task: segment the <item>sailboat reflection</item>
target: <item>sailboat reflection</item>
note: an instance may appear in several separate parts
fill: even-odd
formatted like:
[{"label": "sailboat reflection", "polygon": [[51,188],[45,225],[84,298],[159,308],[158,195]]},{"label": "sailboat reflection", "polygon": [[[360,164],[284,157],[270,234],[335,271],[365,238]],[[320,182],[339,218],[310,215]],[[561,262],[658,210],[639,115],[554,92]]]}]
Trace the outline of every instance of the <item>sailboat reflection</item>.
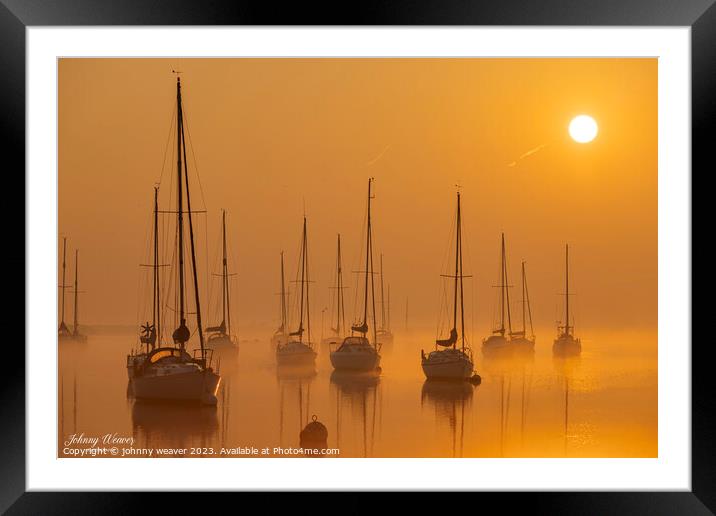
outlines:
[{"label": "sailboat reflection", "polygon": [[[310,363],[299,365],[277,365],[277,376],[279,387],[279,444],[282,448],[285,445],[303,447],[305,443],[307,448],[318,449],[327,447],[320,442],[318,428],[310,427],[311,409],[311,385],[317,374],[315,364]],[[297,435],[290,431],[292,424],[286,422],[297,419],[298,442],[292,441],[287,443],[284,439],[285,427],[289,425],[289,434]],[[308,442],[304,443],[303,432],[309,427]],[[307,456],[316,456],[311,453]]]},{"label": "sailboat reflection", "polygon": [[[380,383],[380,374],[376,371],[354,372],[350,371],[334,370],[331,375],[330,380],[331,387],[335,389],[336,417],[336,447],[340,449],[343,456],[361,453],[363,457],[373,456],[376,436],[376,432],[380,433],[382,416],[382,400],[379,387]],[[346,407],[349,411],[348,428],[343,428],[344,418],[343,411]],[[352,435],[355,439],[349,440]],[[361,442],[356,445],[357,439]]]},{"label": "sailboat reflection", "polygon": [[564,455],[569,457],[569,443],[579,436],[574,432],[570,433],[569,417],[570,395],[570,389],[574,391],[574,382],[576,381],[581,365],[581,358],[579,355],[573,356],[564,356],[554,355],[553,362],[555,370],[563,379],[564,398],[563,407],[564,418],[563,421],[564,447]]},{"label": "sailboat reflection", "polygon": [[215,441],[219,427],[216,406],[173,404],[138,400],[133,403],[131,414],[132,418],[133,435],[135,439],[134,448],[171,449],[207,448],[215,446]]},{"label": "sailboat reflection", "polygon": [[464,448],[465,416],[469,412],[475,387],[472,383],[464,382],[454,382],[442,380],[428,380],[423,383],[421,394],[421,408],[427,402],[434,406],[436,422],[447,420],[450,429],[452,440],[452,457],[462,457]]}]

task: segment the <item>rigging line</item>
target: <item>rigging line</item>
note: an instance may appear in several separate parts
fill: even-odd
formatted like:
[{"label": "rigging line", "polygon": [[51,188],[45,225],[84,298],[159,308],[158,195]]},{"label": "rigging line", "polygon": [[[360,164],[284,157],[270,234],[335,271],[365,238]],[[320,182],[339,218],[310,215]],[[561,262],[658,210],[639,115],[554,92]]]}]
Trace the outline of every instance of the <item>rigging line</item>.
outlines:
[{"label": "rigging line", "polygon": [[163,159],[158,184],[161,185],[162,180],[165,168],[166,168],[166,160],[167,152],[170,147],[173,149],[173,145],[170,145],[172,138],[173,133],[175,116],[176,112],[176,105],[175,98],[172,102],[173,106],[170,121],[168,134],[163,155]]},{"label": "rigging line", "polygon": [[205,210],[206,208],[206,202],[200,175],[194,150],[190,131],[189,120],[185,109],[182,115],[183,121],[185,121],[186,132],[188,137],[189,145],[191,151],[193,163],[194,165],[195,175],[197,179],[201,194],[202,200],[202,205]]}]

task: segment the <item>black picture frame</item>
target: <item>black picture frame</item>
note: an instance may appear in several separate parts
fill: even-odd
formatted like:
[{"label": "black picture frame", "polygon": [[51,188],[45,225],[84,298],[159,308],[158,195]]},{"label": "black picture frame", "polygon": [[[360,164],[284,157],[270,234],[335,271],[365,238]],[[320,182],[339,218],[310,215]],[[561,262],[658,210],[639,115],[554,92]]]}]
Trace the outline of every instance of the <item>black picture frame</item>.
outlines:
[{"label": "black picture frame", "polygon": [[[441,0],[362,1],[354,4],[313,2],[281,5],[271,2],[172,0],[123,0],[0,0],[0,139],[4,192],[23,204],[25,155],[25,72],[26,26],[165,25],[524,25],[687,26],[691,28],[692,118],[692,171],[683,171],[692,178],[698,169],[705,176],[713,144],[711,139],[716,119],[716,0],[559,0],[524,1],[514,0],[487,1]],[[710,385],[710,343],[694,339],[692,350],[692,486],[691,492],[622,492],[487,494],[465,499],[469,505],[481,505],[487,498],[498,502],[502,511],[522,507],[534,513],[608,514],[710,514],[716,511],[716,426],[713,419],[716,406]],[[142,495],[126,493],[25,493],[25,355],[15,346],[12,364],[0,374],[1,411],[0,442],[0,512],[11,514],[130,514],[147,504]],[[185,493],[162,494],[163,512],[179,509],[183,514],[193,507],[214,510],[223,504],[215,498],[209,508],[201,498]],[[4,238],[18,246],[6,266],[16,271],[23,267],[26,275],[32,273],[25,267],[24,226],[14,223],[3,227]],[[376,501],[348,493],[342,503],[351,512],[370,510]],[[417,495],[411,499],[425,510],[438,509],[444,505]],[[325,509],[325,497],[321,503],[305,502],[310,513]],[[16,314],[10,320],[19,322],[24,315]],[[688,349],[689,342],[671,343]],[[17,285],[14,292],[24,292],[24,286]],[[247,500],[247,509],[258,501]],[[8,186],[14,177],[18,185]]]}]

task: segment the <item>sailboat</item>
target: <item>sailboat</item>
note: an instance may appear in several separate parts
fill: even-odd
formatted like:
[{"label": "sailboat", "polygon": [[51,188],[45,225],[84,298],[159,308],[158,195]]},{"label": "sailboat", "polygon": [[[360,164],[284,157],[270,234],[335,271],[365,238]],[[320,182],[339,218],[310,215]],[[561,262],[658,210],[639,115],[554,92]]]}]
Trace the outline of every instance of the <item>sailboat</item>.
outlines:
[{"label": "sailboat", "polygon": [[[534,352],[535,338],[530,305],[525,266],[525,262],[523,260],[521,264],[522,282],[522,329],[519,331],[514,331],[510,333],[511,339],[510,341],[515,351],[522,352]],[[529,325],[530,333],[527,335],[527,320],[529,320]]]},{"label": "sailboat", "polygon": [[208,345],[217,353],[238,355],[239,348],[238,339],[231,331],[230,293],[229,282],[229,277],[233,275],[228,273],[226,237],[226,212],[222,210],[222,272],[217,275],[221,277],[222,290],[221,317],[220,324],[205,328],[208,335]]},{"label": "sailboat", "polygon": [[65,322],[65,291],[71,286],[66,284],[65,280],[66,260],[66,238],[63,238],[63,259],[62,266],[63,270],[62,279],[62,283],[59,288],[62,290],[61,307],[61,321],[58,330],[58,342],[65,342],[83,343],[87,341],[87,336],[80,333],[79,328],[78,313],[79,315],[78,296],[80,292],[78,288],[78,250],[75,250],[75,277],[72,292],[74,296],[73,317],[73,326],[71,331]]},{"label": "sailboat", "polygon": [[554,340],[553,347],[553,353],[559,355],[575,355],[581,353],[581,339],[574,337],[574,326],[570,324],[569,297],[569,248],[566,244],[565,249],[565,313],[564,324],[558,327],[558,337]]},{"label": "sailboat", "polygon": [[[331,349],[330,358],[333,367],[337,370],[366,371],[373,371],[378,369],[380,365],[380,344],[377,338],[374,279],[373,268],[371,213],[372,186],[373,178],[369,178],[368,185],[368,197],[366,235],[366,252],[364,276],[364,298],[362,321],[351,326],[351,335],[346,337],[340,345]],[[368,319],[368,303],[369,293],[372,300],[373,346],[366,336],[369,330]],[[370,294],[368,288],[369,282],[370,277]],[[360,336],[353,335],[359,333]]]},{"label": "sailboat", "polygon": [[[184,133],[184,124],[180,78],[177,76],[177,124],[177,240],[177,260],[178,326],[172,334],[173,346],[162,345],[158,343],[134,369],[131,376],[131,386],[135,399],[182,401],[214,405],[218,402],[216,395],[222,378],[211,368],[212,350],[205,346],[201,315],[201,309],[194,235]],[[185,249],[185,231],[184,227],[185,209],[188,214],[189,243],[196,323],[200,348],[195,350],[190,356],[185,347],[192,334],[187,324],[187,299],[184,257]],[[186,209],[184,205],[184,196],[186,196]]]},{"label": "sailboat", "polygon": [[[455,258],[455,268],[454,275],[448,276],[454,279],[453,292],[453,308],[452,327],[448,339],[436,339],[435,344],[435,350],[426,355],[421,349],[421,363],[423,371],[428,379],[445,379],[464,380],[472,376],[474,366],[471,349],[466,346],[464,309],[463,280],[466,276],[463,275],[461,212],[460,193],[457,191],[457,202]],[[458,333],[458,304],[460,317],[460,329]],[[460,340],[460,347],[456,346]]]},{"label": "sailboat", "polygon": [[384,284],[383,263],[383,255],[381,252],[380,257],[380,280],[381,302],[381,310],[382,314],[380,327],[376,330],[377,340],[381,345],[389,345],[393,343],[393,335],[390,329],[389,318],[386,314],[389,313],[389,285],[388,288],[388,305],[386,305],[386,300]]},{"label": "sailboat", "polygon": [[330,346],[339,344],[343,340],[346,325],[345,322],[345,313],[343,292],[344,288],[342,278],[341,240],[340,234],[338,234],[337,239],[336,281],[334,288],[336,292],[334,297],[336,313],[336,326],[330,328],[332,335],[322,339],[321,344]]},{"label": "sailboat", "polygon": [[[299,261],[300,277],[300,293],[298,330],[290,332],[288,341],[277,345],[276,350],[276,358],[279,366],[299,366],[314,365],[317,353],[313,349],[310,341],[311,337],[309,291],[309,274],[308,259],[307,226],[306,218],[304,215],[303,222],[301,252]],[[304,333],[308,335],[304,343]],[[306,328],[304,328],[304,318],[306,322]]]},{"label": "sailboat", "polygon": [[[506,334],[508,335],[512,333],[511,326],[511,317],[509,295],[509,287],[507,283],[507,269],[504,232],[502,233],[501,242],[501,254],[500,285],[496,286],[500,289],[500,322],[498,327],[492,331],[492,335],[483,340],[482,347],[483,354],[502,354],[511,350]],[[505,315],[507,315],[507,321],[505,320]],[[505,325],[506,321],[507,327]]]},{"label": "sailboat", "polygon": [[70,287],[65,283],[66,265],[66,238],[63,238],[63,250],[62,273],[62,284],[58,287],[61,291],[61,319],[58,331],[58,340],[61,342],[71,340],[72,333],[65,322],[65,290]]},{"label": "sailboat", "polygon": [[284,254],[282,250],[280,254],[281,288],[280,293],[280,316],[281,322],[279,327],[273,335],[271,339],[271,344],[275,349],[279,344],[284,344],[288,342],[288,329],[287,306],[287,293],[285,288],[284,265]]}]

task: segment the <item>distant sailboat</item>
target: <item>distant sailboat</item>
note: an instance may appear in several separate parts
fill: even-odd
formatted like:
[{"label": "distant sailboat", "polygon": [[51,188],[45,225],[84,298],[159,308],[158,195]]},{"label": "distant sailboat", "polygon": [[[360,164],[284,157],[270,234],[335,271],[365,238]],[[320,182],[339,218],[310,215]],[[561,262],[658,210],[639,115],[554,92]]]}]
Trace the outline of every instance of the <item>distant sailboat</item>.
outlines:
[{"label": "distant sailboat", "polygon": [[65,322],[65,290],[71,286],[65,283],[66,255],[66,238],[63,238],[63,269],[62,284],[59,288],[62,290],[61,313],[61,320],[58,331],[58,340],[61,342],[68,342],[83,343],[87,341],[87,336],[82,334],[79,330],[79,311],[78,296],[80,293],[78,286],[78,249],[75,250],[75,276],[72,293],[74,295],[73,312],[73,326],[71,331]]},{"label": "distant sailboat", "polygon": [[[511,326],[511,317],[509,295],[509,286],[507,283],[507,268],[504,233],[502,233],[501,242],[501,254],[500,285],[496,286],[500,289],[500,319],[499,326],[492,331],[492,335],[483,340],[482,347],[483,354],[500,354],[508,352],[511,350],[506,334],[508,335],[512,333]],[[507,316],[507,321],[504,317]]]},{"label": "distant sailboat", "polygon": [[[310,341],[311,338],[309,288],[310,281],[309,276],[307,230],[306,218],[304,215],[303,224],[301,252],[299,260],[300,278],[300,292],[298,329],[290,333],[288,342],[278,344],[276,348],[276,358],[279,366],[290,365],[303,366],[315,364],[316,354]],[[304,342],[304,332],[308,336]],[[304,318],[306,322],[306,328],[304,328]]]},{"label": "distant sailboat", "polygon": [[275,349],[279,344],[284,344],[288,342],[288,328],[287,305],[287,293],[285,287],[284,264],[284,254],[282,250],[280,254],[281,289],[280,292],[280,318],[281,322],[279,327],[271,338],[271,344]]},{"label": "distant sailboat", "polygon": [[381,320],[381,324],[376,333],[378,342],[382,345],[389,345],[393,343],[393,335],[390,329],[389,310],[390,310],[389,303],[389,286],[387,296],[388,300],[386,305],[386,298],[384,285],[383,262],[383,255],[381,252],[380,257],[380,279],[381,301],[381,311],[382,315]]},{"label": "distant sailboat", "polygon": [[343,341],[346,327],[345,320],[345,314],[343,290],[344,290],[342,275],[341,239],[339,233],[337,239],[336,279],[336,283],[333,289],[335,289],[335,295],[331,298],[335,300],[336,320],[336,326],[330,328],[332,335],[321,340],[322,345],[337,345]]},{"label": "distant sailboat", "polygon": [[215,351],[226,355],[230,354],[234,355],[238,354],[239,348],[238,338],[231,331],[230,291],[229,284],[229,277],[233,275],[228,273],[226,237],[226,212],[222,210],[222,272],[217,275],[221,277],[222,290],[221,317],[220,324],[206,328],[208,335],[208,345]]},{"label": "distant sailboat", "polygon": [[72,333],[65,322],[65,290],[70,287],[65,283],[66,265],[66,238],[63,238],[63,249],[62,272],[62,284],[58,287],[61,291],[61,313],[60,322],[58,330],[58,338],[60,342],[71,340]]},{"label": "distant sailboat", "polygon": [[[200,298],[191,203],[186,156],[186,142],[184,136],[184,123],[180,80],[177,76],[177,212],[177,284],[179,309],[178,314],[179,325],[172,334],[174,346],[157,346],[148,353],[146,358],[136,365],[131,375],[131,385],[134,397],[138,399],[182,401],[216,405],[217,401],[216,395],[221,379],[211,366],[212,351],[205,346],[202,324]],[[192,333],[187,324],[187,316],[184,253],[184,225],[185,209],[188,216],[189,242],[196,322],[200,348],[195,350],[192,357],[185,349]],[[184,205],[184,196],[186,196],[186,209]]]},{"label": "distant sailboat", "polygon": [[[428,379],[444,379],[463,380],[471,377],[473,373],[473,362],[471,349],[466,346],[465,333],[464,301],[463,288],[463,273],[460,193],[458,190],[457,198],[455,261],[455,268],[454,275],[448,276],[454,279],[453,294],[453,308],[452,327],[448,339],[438,339],[435,343],[435,350],[426,355],[421,349],[421,363],[423,371]],[[458,332],[458,306],[459,304],[460,326]],[[458,339],[460,340],[460,348],[457,347]]]},{"label": "distant sailboat", "polygon": [[[515,351],[522,352],[527,352],[534,351],[535,340],[529,296],[526,277],[525,262],[523,261],[521,265],[522,279],[522,329],[519,331],[514,331],[510,333],[511,339],[511,343]],[[530,334],[527,334],[527,319],[529,323]]]},{"label": "distant sailboat", "polygon": [[[335,350],[331,350],[330,359],[335,370],[370,371],[377,370],[380,365],[380,344],[377,338],[373,260],[371,213],[371,199],[373,198],[371,190],[373,179],[370,177],[368,185],[367,223],[366,230],[366,252],[364,278],[364,300],[362,320],[359,324],[351,326],[351,335],[345,338],[341,344]],[[369,294],[372,300],[373,344],[372,346],[366,336],[369,330],[368,319],[368,304]],[[353,332],[362,334],[354,337]],[[370,293],[368,289],[370,277]]]},{"label": "distant sailboat", "polygon": [[569,249],[567,244],[565,250],[565,317],[562,325],[558,327],[558,337],[554,340],[553,347],[553,353],[557,355],[576,355],[581,353],[581,339],[574,337],[574,326],[570,324],[569,297]]}]

